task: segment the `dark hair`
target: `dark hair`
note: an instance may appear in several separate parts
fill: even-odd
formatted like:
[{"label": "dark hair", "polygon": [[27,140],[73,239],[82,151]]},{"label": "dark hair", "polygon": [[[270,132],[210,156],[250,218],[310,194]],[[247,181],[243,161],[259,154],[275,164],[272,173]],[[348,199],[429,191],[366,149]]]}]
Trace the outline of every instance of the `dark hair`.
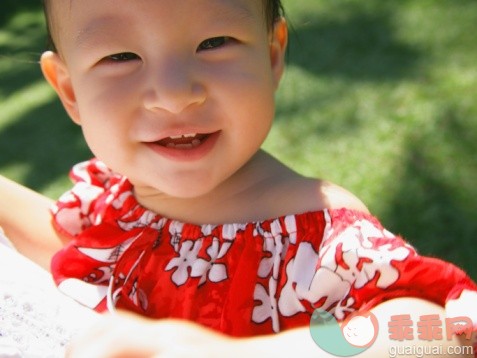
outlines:
[{"label": "dark hair", "polygon": [[52,36],[53,31],[52,30],[51,7],[51,1],[49,0],[42,0],[43,5],[43,9],[46,22],[47,38],[47,48],[52,51],[57,51],[56,45],[54,40]]},{"label": "dark hair", "polygon": [[283,16],[284,16],[285,13],[281,0],[263,0],[264,2],[265,8],[265,12],[267,23],[269,30],[273,29],[274,23]]},{"label": "dark hair", "polygon": [[[284,9],[281,0],[262,0],[264,4],[265,15],[268,29],[269,30],[273,29],[274,23],[284,15]],[[47,29],[47,33],[48,49],[56,52],[57,48],[54,39],[52,35],[53,33],[52,25],[51,6],[52,0],[42,0],[45,17],[46,21]]]}]

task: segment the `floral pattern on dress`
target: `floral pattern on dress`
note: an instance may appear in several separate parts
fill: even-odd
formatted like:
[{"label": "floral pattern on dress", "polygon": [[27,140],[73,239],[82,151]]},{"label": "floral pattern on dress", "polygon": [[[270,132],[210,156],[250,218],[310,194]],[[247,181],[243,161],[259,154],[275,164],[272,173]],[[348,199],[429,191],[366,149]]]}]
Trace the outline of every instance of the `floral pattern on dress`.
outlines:
[{"label": "floral pattern on dress", "polygon": [[226,264],[218,263],[217,260],[223,258],[228,251],[232,243],[227,241],[220,246],[219,238],[214,238],[211,245],[207,248],[208,259],[198,258],[196,262],[194,263],[191,274],[192,277],[201,277],[201,280],[199,281],[199,285],[203,284],[207,279],[212,282],[220,282],[228,278]]},{"label": "floral pattern on dress", "polygon": [[194,267],[198,260],[198,253],[201,248],[202,244],[202,240],[198,240],[194,241],[189,240],[182,243],[182,245],[179,250],[179,257],[172,258],[166,268],[166,271],[172,270],[174,271],[171,277],[173,282],[178,286],[182,285],[187,281],[189,277],[194,277],[194,272],[196,278],[198,276],[197,269],[194,271]]}]

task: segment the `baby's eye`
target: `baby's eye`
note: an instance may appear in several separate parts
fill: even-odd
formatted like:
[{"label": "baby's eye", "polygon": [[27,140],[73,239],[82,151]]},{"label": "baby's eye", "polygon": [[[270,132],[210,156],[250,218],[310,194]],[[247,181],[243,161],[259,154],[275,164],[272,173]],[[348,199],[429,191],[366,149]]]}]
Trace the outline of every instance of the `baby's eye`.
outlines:
[{"label": "baby's eye", "polygon": [[224,36],[219,36],[221,37],[216,37],[207,39],[201,43],[198,47],[198,51],[215,49],[224,45],[228,42],[230,41],[230,37]]},{"label": "baby's eye", "polygon": [[106,59],[115,62],[124,62],[136,60],[140,59],[139,56],[133,53],[129,52],[122,52],[124,53],[119,53],[107,56]]}]

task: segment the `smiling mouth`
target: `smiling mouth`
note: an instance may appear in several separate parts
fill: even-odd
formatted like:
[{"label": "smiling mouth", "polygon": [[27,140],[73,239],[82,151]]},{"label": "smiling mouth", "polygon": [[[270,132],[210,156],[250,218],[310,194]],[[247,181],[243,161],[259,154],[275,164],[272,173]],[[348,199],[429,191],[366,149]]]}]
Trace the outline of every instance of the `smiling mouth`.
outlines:
[{"label": "smiling mouth", "polygon": [[156,142],[159,145],[167,148],[178,149],[192,149],[197,147],[201,145],[211,134],[190,133],[191,134],[187,134],[167,137]]}]

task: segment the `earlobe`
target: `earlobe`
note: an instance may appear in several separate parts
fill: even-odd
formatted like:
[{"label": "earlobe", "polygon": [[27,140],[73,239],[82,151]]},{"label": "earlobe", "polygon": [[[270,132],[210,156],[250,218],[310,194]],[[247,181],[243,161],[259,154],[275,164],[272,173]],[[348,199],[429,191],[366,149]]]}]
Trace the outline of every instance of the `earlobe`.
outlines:
[{"label": "earlobe", "polygon": [[41,69],[46,79],[57,93],[65,109],[71,118],[75,123],[80,124],[80,118],[75,94],[73,89],[71,77],[65,63],[57,53],[51,51],[47,51],[42,54],[40,61]]},{"label": "earlobe", "polygon": [[285,58],[288,41],[288,31],[287,24],[286,20],[282,17],[274,23],[273,31],[270,46],[270,56],[275,83],[275,87],[278,87],[281,78],[284,71],[285,65]]}]

